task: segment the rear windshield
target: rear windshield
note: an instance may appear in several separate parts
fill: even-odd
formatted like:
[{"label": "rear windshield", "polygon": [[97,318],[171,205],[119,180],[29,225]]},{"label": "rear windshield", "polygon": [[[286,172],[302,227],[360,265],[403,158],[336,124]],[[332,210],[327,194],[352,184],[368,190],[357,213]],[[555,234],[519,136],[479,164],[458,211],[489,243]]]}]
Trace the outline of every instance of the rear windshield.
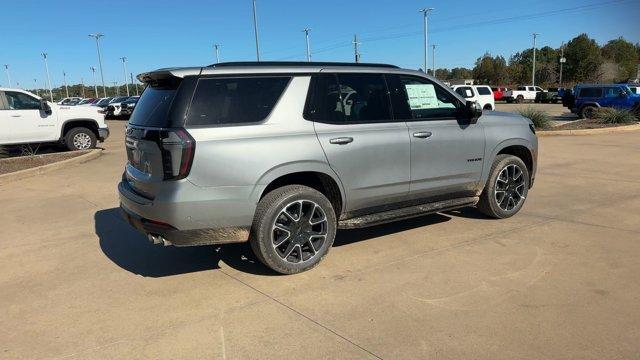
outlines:
[{"label": "rear windshield", "polygon": [[268,77],[258,77],[216,78],[204,78],[199,80],[192,101],[187,119],[188,125],[207,125],[212,126],[230,124],[244,124],[261,122],[269,115],[289,82],[290,77],[280,76]]},{"label": "rear windshield", "polygon": [[149,85],[143,92],[129,121],[130,124],[135,125],[149,127],[168,127],[169,123],[168,117],[168,113],[178,88],[179,83],[173,81],[171,84],[153,85]]}]

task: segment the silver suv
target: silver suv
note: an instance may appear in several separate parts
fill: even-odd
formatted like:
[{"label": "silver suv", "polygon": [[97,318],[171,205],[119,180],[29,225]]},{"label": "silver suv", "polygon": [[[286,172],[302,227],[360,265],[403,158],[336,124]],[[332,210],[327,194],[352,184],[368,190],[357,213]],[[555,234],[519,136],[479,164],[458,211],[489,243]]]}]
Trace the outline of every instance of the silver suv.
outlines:
[{"label": "silver suv", "polygon": [[476,102],[467,102],[439,81],[420,72],[379,64],[249,62],[223,63],[208,67],[162,69],[137,76],[147,85],[126,128],[127,165],[119,188],[121,207],[127,220],[155,243],[189,246],[249,241],[258,259],[278,273],[291,274],[307,270],[318,264],[332,246],[337,229],[364,227],[472,205],[492,218],[508,218],[520,210],[533,183],[537,159],[537,139],[531,121],[518,115],[489,111],[483,114]]}]

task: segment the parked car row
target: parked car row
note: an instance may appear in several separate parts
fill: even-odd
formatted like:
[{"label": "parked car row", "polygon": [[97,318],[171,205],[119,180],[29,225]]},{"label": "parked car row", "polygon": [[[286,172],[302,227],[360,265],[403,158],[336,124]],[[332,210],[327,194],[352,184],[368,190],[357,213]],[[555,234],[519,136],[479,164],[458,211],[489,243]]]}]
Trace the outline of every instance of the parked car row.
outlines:
[{"label": "parked car row", "polygon": [[628,84],[577,84],[572,91],[567,91],[562,99],[563,106],[569,108],[571,112],[577,114],[582,118],[594,118],[599,108],[608,107],[630,110],[640,115],[640,94],[637,93],[638,89],[638,85],[633,85],[636,91],[635,93]]},{"label": "parked car row", "polygon": [[[128,119],[132,112],[140,96],[118,96],[116,97],[90,98],[72,97],[65,98],[58,102],[57,105],[66,106],[92,106],[101,108],[101,112],[110,117],[124,117]],[[122,105],[126,103],[127,110],[123,112]]]}]

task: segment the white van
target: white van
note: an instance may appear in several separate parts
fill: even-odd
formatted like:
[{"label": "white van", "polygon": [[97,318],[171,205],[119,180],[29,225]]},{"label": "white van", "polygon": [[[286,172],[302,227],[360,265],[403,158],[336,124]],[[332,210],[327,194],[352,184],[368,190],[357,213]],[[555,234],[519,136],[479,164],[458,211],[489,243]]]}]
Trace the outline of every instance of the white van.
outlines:
[{"label": "white van", "polygon": [[485,85],[455,85],[451,88],[459,94],[469,101],[475,101],[479,103],[484,110],[495,110],[495,102],[493,92],[489,86]]}]

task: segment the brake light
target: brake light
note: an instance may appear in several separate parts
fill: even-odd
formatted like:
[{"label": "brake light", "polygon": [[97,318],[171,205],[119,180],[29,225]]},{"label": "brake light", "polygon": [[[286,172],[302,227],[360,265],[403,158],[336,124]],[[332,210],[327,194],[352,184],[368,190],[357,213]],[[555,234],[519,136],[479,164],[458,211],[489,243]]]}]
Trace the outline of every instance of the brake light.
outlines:
[{"label": "brake light", "polygon": [[187,176],[190,170],[193,160],[195,142],[185,130],[181,129],[176,132],[179,138],[183,141],[183,146],[180,166],[178,178],[183,178]]},{"label": "brake light", "polygon": [[167,132],[159,142],[159,145],[162,149],[164,180],[179,180],[185,178],[189,173],[193,161],[195,150],[195,141],[185,129],[177,129],[167,131]]}]

